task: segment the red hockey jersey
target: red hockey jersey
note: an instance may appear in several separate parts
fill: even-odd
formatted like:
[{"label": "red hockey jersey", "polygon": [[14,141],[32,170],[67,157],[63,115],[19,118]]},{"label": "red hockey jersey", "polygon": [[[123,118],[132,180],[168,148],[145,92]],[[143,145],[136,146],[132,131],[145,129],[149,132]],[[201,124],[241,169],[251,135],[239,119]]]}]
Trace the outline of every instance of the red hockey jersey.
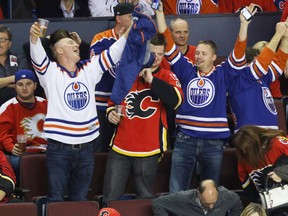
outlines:
[{"label": "red hockey jersey", "polygon": [[253,182],[258,190],[260,190],[264,188],[265,180],[266,177],[269,172],[273,170],[273,165],[278,158],[282,155],[287,155],[288,157],[288,138],[280,136],[271,140],[272,144],[272,146],[268,153],[266,155],[266,166],[263,167],[261,166],[257,169],[256,170],[251,167],[243,161],[239,161],[238,164],[238,173],[240,180],[242,183],[242,187],[245,188],[252,182]]},{"label": "red hockey jersey", "polygon": [[14,97],[2,105],[0,111],[0,129],[1,127],[0,136],[0,149],[11,153],[14,146],[17,140],[17,134],[26,134],[28,137],[28,146],[31,145],[47,144],[47,141],[43,137],[43,126],[47,111],[47,102],[44,98],[36,97],[34,104],[29,108],[20,102]]},{"label": "red hockey jersey", "polygon": [[[151,84],[144,81],[142,77],[137,77],[130,91],[126,96],[122,103],[126,108],[125,116],[122,117],[118,125],[111,142],[113,144],[112,149],[117,152],[124,155],[138,157],[144,157],[158,154],[167,150],[167,143],[168,137],[167,128],[166,109],[164,104],[151,89]],[[182,93],[181,86],[178,79],[175,74],[170,71],[162,69],[157,69],[153,74],[154,77],[164,81],[174,87],[178,97],[178,103],[175,109],[182,103]],[[107,111],[108,112],[115,107],[109,107]],[[113,104],[109,102],[109,106],[113,106]]]}]

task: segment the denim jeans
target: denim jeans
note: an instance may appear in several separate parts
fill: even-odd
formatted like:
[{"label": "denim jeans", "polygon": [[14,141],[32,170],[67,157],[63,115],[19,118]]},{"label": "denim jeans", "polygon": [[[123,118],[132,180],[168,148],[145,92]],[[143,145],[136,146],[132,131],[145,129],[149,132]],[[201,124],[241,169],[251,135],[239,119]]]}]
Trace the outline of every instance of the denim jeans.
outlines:
[{"label": "denim jeans", "polygon": [[68,200],[77,201],[86,200],[87,192],[88,192],[93,173],[94,167],[93,147],[93,143],[83,143],[82,147],[78,149],[73,149],[71,146],[54,140],[48,139],[47,153],[47,157],[46,161],[48,173],[49,187],[48,201],[51,202],[63,201],[65,193],[68,189]]},{"label": "denim jeans", "polygon": [[201,180],[208,179],[213,179],[218,185],[220,174],[221,165],[223,154],[223,147],[227,140],[217,139],[208,139],[196,138],[186,135],[181,132],[178,132],[176,138],[173,151],[172,158],[171,170],[169,188],[170,193],[174,193],[181,190],[185,190],[189,189],[194,169],[198,161],[200,172],[200,176]]},{"label": "denim jeans", "polygon": [[20,186],[20,170],[21,156],[11,155],[10,156],[10,162],[16,177],[16,185],[17,187]]},{"label": "denim jeans", "polygon": [[109,201],[118,199],[124,194],[127,181],[131,170],[133,170],[133,179],[135,183],[136,189],[136,198],[150,198],[154,197],[153,189],[152,189],[154,181],[156,176],[157,168],[157,163],[159,158],[159,154],[151,156],[145,157],[133,157],[122,155],[112,150],[110,150],[106,167],[104,180],[103,197],[103,205],[107,204]]}]

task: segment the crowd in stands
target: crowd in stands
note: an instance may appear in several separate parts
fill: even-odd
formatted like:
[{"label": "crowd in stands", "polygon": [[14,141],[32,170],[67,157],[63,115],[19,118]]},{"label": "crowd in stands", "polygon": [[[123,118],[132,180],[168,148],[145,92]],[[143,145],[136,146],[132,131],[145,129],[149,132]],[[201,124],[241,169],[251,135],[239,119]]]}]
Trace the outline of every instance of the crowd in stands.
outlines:
[{"label": "crowd in stands", "polygon": [[[12,19],[35,18],[30,30],[30,40],[23,45],[25,56],[10,52],[12,44],[12,33],[8,27],[0,24],[0,202],[5,203],[12,199],[14,189],[19,186],[21,157],[26,154],[45,153],[49,186],[47,196],[48,202],[79,201],[86,200],[93,174],[94,162],[93,153],[104,152],[108,154],[104,179],[102,207],[108,207],[109,202],[122,198],[129,175],[133,172],[137,199],[152,199],[153,215],[201,215],[244,215],[266,215],[259,198],[259,192],[263,191],[265,179],[269,177],[275,184],[288,184],[288,137],[285,131],[279,130],[277,111],[274,101],[282,98],[279,76],[288,76],[288,0],[257,0],[251,1],[225,0],[159,1],[158,9],[152,9],[149,0],[124,1],[108,0],[103,1],[93,0],[82,1],[78,0],[18,0],[9,5],[0,1],[0,19],[8,19],[12,10]],[[217,57],[217,45],[211,40],[202,40],[193,46],[188,44],[190,32],[188,22],[182,17],[177,17],[167,26],[165,15],[233,13],[239,12],[239,31],[232,51],[221,64],[215,65]],[[64,26],[46,37],[40,37],[41,29],[36,18],[68,18],[111,16],[115,22],[113,27],[102,32],[97,32],[91,41],[83,41],[76,32],[67,32]],[[219,185],[220,171],[224,150],[227,146],[235,149],[238,165],[238,173],[244,193],[250,203],[246,208],[236,192]],[[247,47],[248,30],[255,14],[261,12],[282,12],[281,20],[275,25],[275,32],[270,41],[260,41],[252,47]],[[166,150],[172,150],[171,169],[168,194],[156,198],[153,189],[158,164]],[[227,105],[231,110],[233,121],[233,129],[229,128],[227,117]],[[199,188],[190,188],[192,177],[197,175]],[[115,209],[103,208],[101,216],[110,211],[120,215]],[[244,7],[252,18],[247,20],[241,11]],[[122,105],[124,112],[117,113],[117,105]],[[24,135],[26,139],[24,145],[18,135]],[[287,209],[274,215],[287,214]],[[41,98],[36,91],[42,88]],[[155,17],[156,24],[151,17]]]},{"label": "crowd in stands", "polygon": [[[142,11],[149,15],[155,15],[149,4],[153,0],[76,0],[48,0],[44,1],[38,0],[15,0],[11,1],[0,1],[0,19],[7,19],[11,18],[16,19],[31,18],[35,18],[35,16],[48,18],[59,17],[109,17],[114,15],[113,7],[120,3],[126,2],[130,2],[134,5],[140,5]],[[283,11],[286,0],[194,0],[190,1],[184,0],[163,0],[164,12],[167,15],[171,15],[184,14],[188,15],[195,14],[203,14],[232,13],[239,12],[243,7],[252,3],[256,4],[258,11],[265,12],[276,12]]]}]

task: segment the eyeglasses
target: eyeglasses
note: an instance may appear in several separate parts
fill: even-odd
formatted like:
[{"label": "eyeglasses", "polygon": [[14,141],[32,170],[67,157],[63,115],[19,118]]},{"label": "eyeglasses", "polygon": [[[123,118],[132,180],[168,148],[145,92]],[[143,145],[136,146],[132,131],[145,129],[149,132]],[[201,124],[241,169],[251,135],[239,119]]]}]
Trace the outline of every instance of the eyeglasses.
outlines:
[{"label": "eyeglasses", "polygon": [[1,38],[0,39],[0,43],[5,43],[5,42],[10,40],[11,39]]}]

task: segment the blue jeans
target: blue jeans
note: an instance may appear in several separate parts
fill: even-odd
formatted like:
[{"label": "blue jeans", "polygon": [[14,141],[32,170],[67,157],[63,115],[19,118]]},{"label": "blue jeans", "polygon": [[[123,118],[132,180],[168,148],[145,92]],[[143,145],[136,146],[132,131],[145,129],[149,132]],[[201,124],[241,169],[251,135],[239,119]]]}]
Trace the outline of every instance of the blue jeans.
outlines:
[{"label": "blue jeans", "polygon": [[20,170],[21,156],[17,156],[12,154],[11,156],[10,154],[10,162],[16,177],[16,186],[20,186]]},{"label": "blue jeans", "polygon": [[122,155],[116,152],[111,149],[109,153],[108,159],[105,172],[103,194],[103,202],[105,206],[109,201],[118,199],[124,194],[127,181],[131,170],[133,170],[133,180],[135,181],[136,191],[136,198],[154,198],[153,188],[153,184],[156,176],[157,168],[157,164],[160,154],[146,157],[133,157]]},{"label": "blue jeans", "polygon": [[47,157],[46,161],[48,173],[49,187],[48,201],[51,202],[63,201],[66,190],[68,189],[68,200],[77,201],[86,200],[87,192],[88,192],[93,173],[94,166],[93,147],[93,143],[83,143],[81,147],[82,148],[74,149],[71,147],[72,145],[65,144],[54,140],[48,139],[47,153]]},{"label": "blue jeans", "polygon": [[220,175],[221,165],[223,154],[223,147],[227,140],[217,139],[204,139],[191,137],[182,133],[183,132],[178,132],[176,138],[173,151],[172,158],[171,170],[169,188],[170,193],[174,193],[181,190],[185,190],[189,189],[194,169],[198,161],[200,170],[200,176],[201,180],[208,179],[212,179],[218,184]]}]

